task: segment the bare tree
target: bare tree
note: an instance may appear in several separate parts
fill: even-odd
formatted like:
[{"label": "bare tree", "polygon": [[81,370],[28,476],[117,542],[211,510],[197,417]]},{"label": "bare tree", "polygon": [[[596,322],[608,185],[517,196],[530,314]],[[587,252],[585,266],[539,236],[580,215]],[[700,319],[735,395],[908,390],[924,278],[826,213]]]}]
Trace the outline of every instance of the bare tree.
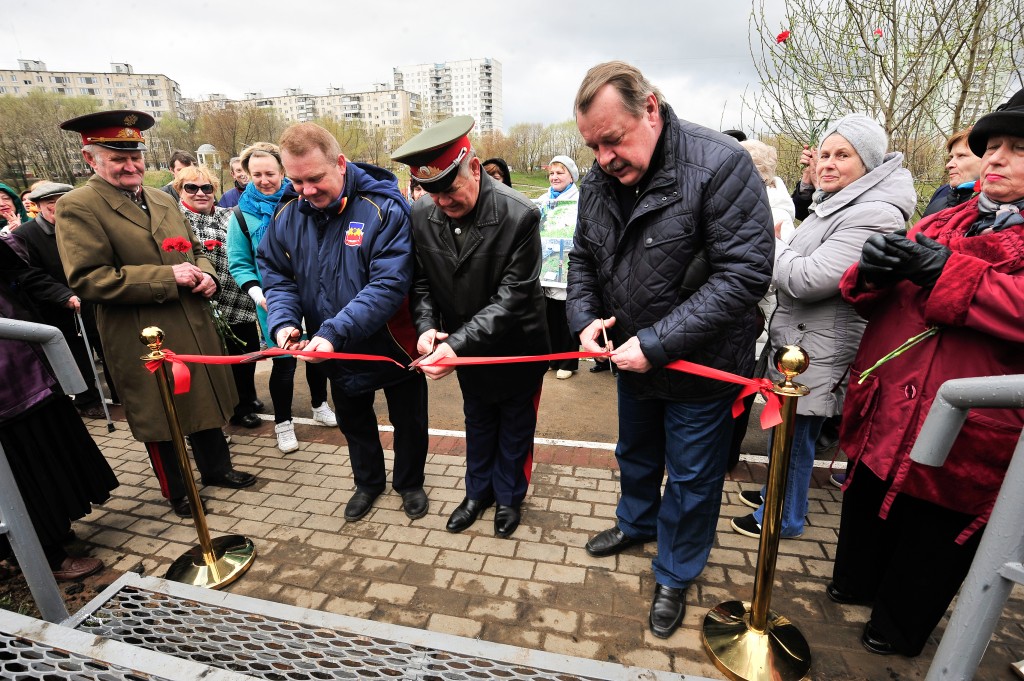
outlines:
[{"label": "bare tree", "polygon": [[951,132],[964,127],[1005,99],[1013,76],[1020,73],[1022,52],[1020,46],[1022,0],[786,0],[782,26],[768,25],[764,0],[759,0],[751,14],[751,53],[759,75],[760,89],[751,104],[768,134],[813,144],[829,122],[851,112],[866,113],[879,121],[891,138],[891,147],[906,152],[909,166],[917,178],[941,173],[942,142]]},{"label": "bare tree", "polygon": [[512,126],[509,131],[509,138],[512,143],[512,150],[511,158],[507,159],[522,172],[529,172],[542,164],[541,156],[544,142],[544,126],[539,123],[522,123]]},{"label": "bare tree", "polygon": [[594,160],[593,152],[587,146],[577,127],[575,120],[571,119],[566,121],[548,126],[547,135],[551,155],[563,154],[572,158],[582,172],[591,166]]},{"label": "bare tree", "polygon": [[37,179],[50,179],[75,184],[76,169],[81,167],[80,156],[81,136],[60,130],[59,125],[62,121],[94,111],[99,107],[99,100],[87,97],[69,97],[55,93],[33,92],[24,97],[3,96],[0,101],[0,162],[3,166],[4,176],[13,179],[26,186]]}]

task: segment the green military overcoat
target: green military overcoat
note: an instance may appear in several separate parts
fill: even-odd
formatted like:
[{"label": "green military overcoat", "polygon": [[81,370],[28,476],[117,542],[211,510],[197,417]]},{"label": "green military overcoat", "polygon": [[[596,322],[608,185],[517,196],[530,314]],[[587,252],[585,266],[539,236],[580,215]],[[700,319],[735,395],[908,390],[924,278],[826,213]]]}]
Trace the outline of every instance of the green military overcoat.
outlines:
[{"label": "green military overcoat", "polygon": [[[139,358],[149,351],[139,340],[141,329],[155,325],[164,331],[166,348],[180,354],[224,355],[207,299],[176,284],[172,266],[190,260],[217,280],[215,269],[171,196],[155,188],[142,188],[149,215],[129,197],[98,176],[93,176],[86,185],[61,197],[56,208],[56,240],[69,285],[81,299],[96,303],[96,319],[108,367],[122,402],[133,436],[140,441],[166,441],[171,439],[155,379]],[[237,396],[228,366],[190,364],[191,388],[188,393],[174,396],[178,417],[185,434],[222,426],[233,412]],[[162,250],[165,238],[186,237],[193,246],[190,254]]]}]

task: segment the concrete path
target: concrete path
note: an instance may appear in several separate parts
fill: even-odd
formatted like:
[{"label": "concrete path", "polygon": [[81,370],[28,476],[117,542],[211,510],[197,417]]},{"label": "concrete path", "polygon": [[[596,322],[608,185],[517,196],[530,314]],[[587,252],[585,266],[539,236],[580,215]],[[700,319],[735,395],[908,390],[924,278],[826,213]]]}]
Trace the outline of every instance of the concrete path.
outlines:
[{"label": "concrete path", "polygon": [[[700,624],[708,609],[725,600],[750,600],[758,541],[733,533],[728,519],[748,512],[737,494],[764,479],[764,466],[743,463],[727,482],[716,544],[702,578],[688,591],[685,625],[667,641],[651,636],[646,623],[653,582],[649,566],[654,546],[636,547],[615,558],[593,559],[583,549],[588,536],[614,524],[618,487],[614,458],[609,449],[559,445],[539,445],[522,527],[508,541],[493,537],[493,509],[462,535],[445,532],[445,520],[463,497],[464,443],[457,435],[432,436],[426,483],[432,506],[427,517],[411,522],[400,509],[400,497],[392,491],[382,495],[369,515],[357,523],[345,523],[341,512],[354,486],[345,445],[338,430],[302,424],[296,430],[303,447],[288,456],[278,452],[269,422],[255,431],[230,428],[234,465],[257,474],[261,482],[247,490],[203,488],[213,533],[241,533],[253,539],[259,552],[254,568],[229,590],[279,602],[531,648],[713,678],[725,678],[710,662],[701,645]],[[827,483],[827,469],[816,469],[808,526],[803,538],[781,541],[773,609],[791,618],[809,640],[814,657],[811,679],[922,679],[935,649],[937,637],[918,659],[876,657],[861,649],[858,639],[869,609],[834,605],[824,595],[834,553],[841,492]],[[124,571],[141,568],[145,574],[163,576],[170,563],[196,541],[193,525],[176,517],[161,498],[142,445],[131,438],[124,422],[111,434],[99,420],[89,422],[90,429],[121,482],[112,499],[74,527],[91,554],[104,559],[111,580]],[[1014,679],[1008,665],[1024,656],[1024,590],[1016,589],[977,678]],[[390,432],[381,433],[386,449],[391,446]]]}]

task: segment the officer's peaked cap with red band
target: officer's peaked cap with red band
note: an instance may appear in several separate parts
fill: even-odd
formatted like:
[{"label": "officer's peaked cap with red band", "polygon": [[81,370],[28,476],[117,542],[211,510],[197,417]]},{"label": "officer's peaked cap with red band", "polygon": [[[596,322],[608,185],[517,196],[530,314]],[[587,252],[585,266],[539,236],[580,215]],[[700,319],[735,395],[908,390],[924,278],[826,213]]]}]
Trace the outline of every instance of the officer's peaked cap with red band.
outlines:
[{"label": "officer's peaked cap with red band", "polygon": [[79,133],[82,137],[83,145],[96,145],[115,150],[142,151],[147,150],[142,132],[152,127],[156,121],[151,115],[144,112],[131,110],[116,110],[92,113],[67,120],[60,124],[59,128]]},{"label": "officer's peaked cap with red band", "polygon": [[457,116],[441,122],[419,133],[403,145],[392,154],[392,160],[410,165],[410,173],[423,187],[426,191],[434,193],[445,191],[451,186],[458,174],[458,167],[471,150],[468,134],[475,124],[472,116]]}]

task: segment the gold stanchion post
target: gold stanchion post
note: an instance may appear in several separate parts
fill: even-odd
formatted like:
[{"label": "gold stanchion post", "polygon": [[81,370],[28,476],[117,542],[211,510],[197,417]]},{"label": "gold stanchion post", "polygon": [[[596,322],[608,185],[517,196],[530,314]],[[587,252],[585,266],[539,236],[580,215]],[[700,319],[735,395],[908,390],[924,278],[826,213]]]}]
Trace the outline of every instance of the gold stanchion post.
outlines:
[{"label": "gold stanchion post", "polygon": [[751,602],[731,601],[720,604],[706,615],[703,624],[703,641],[705,649],[718,669],[735,681],[797,681],[805,677],[810,668],[811,658],[809,646],[801,633],[787,618],[770,610],[771,598],[780,537],[783,504],[793,437],[793,428],[798,398],[810,392],[805,386],[792,382],[793,378],[807,369],[809,362],[806,352],[798,346],[785,346],[776,352],[774,362],[785,378],[774,385],[774,392],[781,397],[782,422],[775,430],[770,458],[763,520]]},{"label": "gold stanchion post", "polygon": [[[190,463],[173,399],[168,365],[165,361],[154,374],[157,382],[178,463],[180,468],[198,537],[199,545],[192,547],[172,563],[165,578],[172,581],[208,588],[218,589],[234,582],[251,567],[257,553],[252,540],[240,535],[227,535],[211,538],[199,493],[192,475]],[[141,331],[140,340],[150,348],[150,353],[140,358],[146,362],[166,359],[163,350],[164,333],[157,327],[147,327]]]}]

